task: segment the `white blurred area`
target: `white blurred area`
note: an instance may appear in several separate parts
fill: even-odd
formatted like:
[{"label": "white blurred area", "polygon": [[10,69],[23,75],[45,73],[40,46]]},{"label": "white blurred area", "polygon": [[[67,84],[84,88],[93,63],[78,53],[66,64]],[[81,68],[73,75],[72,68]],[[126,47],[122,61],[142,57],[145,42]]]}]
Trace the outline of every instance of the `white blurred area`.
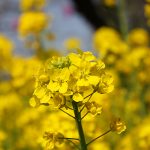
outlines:
[{"label": "white blurred area", "polygon": [[[82,44],[82,49],[84,50],[88,50],[92,48],[91,41],[93,30],[89,23],[88,22],[74,10],[74,7],[71,0],[47,0],[48,2],[45,11],[53,17],[52,23],[50,28],[52,32],[56,35],[56,39],[53,43],[52,41],[50,46],[60,50],[64,50],[65,49],[63,44],[66,39],[70,37],[76,37],[80,39]],[[19,9],[19,0],[0,0],[0,33],[2,33],[7,36],[13,40],[16,46],[15,49],[15,53],[24,55],[28,55],[29,53],[24,47],[23,43],[18,36],[17,31],[17,26],[18,18],[21,12]]]}]

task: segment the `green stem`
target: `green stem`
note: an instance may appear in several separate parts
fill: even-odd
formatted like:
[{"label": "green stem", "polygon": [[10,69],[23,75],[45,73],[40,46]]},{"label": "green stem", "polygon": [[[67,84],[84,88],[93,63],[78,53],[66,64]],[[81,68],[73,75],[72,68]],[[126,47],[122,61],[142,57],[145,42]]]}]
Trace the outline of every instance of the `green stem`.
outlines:
[{"label": "green stem", "polygon": [[81,120],[81,114],[78,109],[78,104],[77,106],[78,103],[74,101],[72,101],[72,105],[74,110],[74,112],[76,123],[78,130],[80,141],[81,150],[87,150],[87,147],[85,139],[83,130]]},{"label": "green stem", "polygon": [[[88,101],[87,102],[91,99],[92,95],[94,94],[96,90],[95,89],[92,93],[85,97],[83,98],[85,99],[89,97]],[[80,113],[82,112],[85,107],[85,103],[84,106],[81,108]]]},{"label": "green stem", "polygon": [[120,27],[120,30],[122,34],[123,39],[126,40],[128,32],[128,24],[126,10],[125,6],[126,8],[125,0],[118,0],[117,5],[118,15]]},{"label": "green stem", "polygon": [[73,141],[69,140],[67,141],[73,144],[72,145],[78,149],[79,150],[81,149],[77,146],[79,145],[76,145]]},{"label": "green stem", "polygon": [[59,110],[60,110],[69,116],[75,119],[76,118],[65,111],[63,109],[59,108]]},{"label": "green stem", "polygon": [[88,112],[80,119],[82,120],[86,117],[89,112]]},{"label": "green stem", "polygon": [[97,137],[88,143],[86,144],[88,145],[92,143],[101,137],[105,135],[111,131],[111,129],[110,129],[101,135]]},{"label": "green stem", "polygon": [[65,138],[58,138],[60,139],[73,140],[80,140],[76,138],[69,138],[63,137]]}]

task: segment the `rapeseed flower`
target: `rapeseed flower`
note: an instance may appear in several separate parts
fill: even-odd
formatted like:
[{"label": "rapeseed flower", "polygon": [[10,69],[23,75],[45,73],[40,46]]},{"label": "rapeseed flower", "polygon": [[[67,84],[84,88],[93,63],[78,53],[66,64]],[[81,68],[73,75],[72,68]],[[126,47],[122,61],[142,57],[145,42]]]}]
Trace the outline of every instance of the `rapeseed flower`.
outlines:
[{"label": "rapeseed flower", "polygon": [[[72,53],[65,57],[56,57],[50,58],[40,70],[36,78],[36,85],[35,90],[33,94],[33,97],[35,97],[39,99],[41,103],[48,103],[50,104],[52,102],[56,105],[60,107],[65,106],[65,101],[70,101],[71,103],[71,99],[77,102],[82,101],[84,101],[84,97],[93,92],[93,91],[98,92],[102,94],[111,92],[113,89],[113,80],[111,76],[106,74],[104,70],[105,64],[101,61],[97,60],[95,56],[90,52],[83,52],[82,54],[78,54]],[[46,95],[46,100],[45,98]]]},{"label": "rapeseed flower", "polygon": [[54,147],[59,147],[63,144],[64,140],[63,138],[65,137],[60,133],[56,132],[55,133],[49,132],[45,132],[44,136],[42,137],[47,141],[46,144],[46,150],[50,150],[56,148]]},{"label": "rapeseed flower", "polygon": [[131,31],[128,36],[129,45],[130,43],[131,45],[132,46],[147,46],[149,41],[149,35],[147,31],[141,28],[136,28],[132,30]]},{"label": "rapeseed flower", "polygon": [[33,35],[31,34],[35,35],[37,34],[46,28],[48,23],[48,17],[45,13],[41,12],[37,12],[29,11],[30,12],[26,12],[21,15],[19,19],[19,24],[18,31],[21,37],[22,35],[23,37],[29,35]]},{"label": "rapeseed flower", "polygon": [[110,127],[111,131],[115,131],[119,134],[126,130],[126,125],[122,122],[120,118],[116,118],[111,122]]}]

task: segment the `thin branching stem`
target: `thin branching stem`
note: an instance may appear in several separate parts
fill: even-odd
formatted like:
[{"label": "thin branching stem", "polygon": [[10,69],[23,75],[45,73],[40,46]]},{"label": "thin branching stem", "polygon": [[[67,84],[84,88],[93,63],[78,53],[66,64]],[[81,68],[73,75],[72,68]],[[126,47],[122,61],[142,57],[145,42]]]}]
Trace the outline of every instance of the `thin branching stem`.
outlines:
[{"label": "thin branching stem", "polygon": [[79,139],[77,138],[69,138],[65,137],[63,138],[58,138],[60,139],[73,140],[78,140],[79,142]]},{"label": "thin branching stem", "polygon": [[68,142],[72,143],[74,147],[75,147],[79,150],[80,150],[80,149],[77,144],[75,144],[72,140],[68,139],[67,138]]},{"label": "thin branching stem", "polygon": [[63,109],[59,108],[60,110],[69,116],[75,119],[76,118],[65,111]]},{"label": "thin branching stem", "polygon": [[67,109],[73,110],[73,108],[72,108],[68,106],[67,105]]},{"label": "thin branching stem", "polygon": [[[96,92],[94,90],[92,93],[85,97],[83,98],[85,99],[89,97],[88,101],[87,102],[91,99],[92,95]],[[81,108],[80,113],[82,112],[85,107],[85,103],[84,106]]]},{"label": "thin branching stem", "polygon": [[117,0],[118,15],[119,22],[120,26],[120,30],[122,34],[123,39],[126,40],[127,40],[128,28],[129,28],[128,25],[127,15],[126,6],[126,0]]},{"label": "thin branching stem", "polygon": [[107,134],[112,130],[110,129],[101,135],[95,138],[88,143],[86,144],[88,145],[92,143],[101,137]]},{"label": "thin branching stem", "polygon": [[80,119],[82,120],[86,117],[89,112],[88,112]]}]

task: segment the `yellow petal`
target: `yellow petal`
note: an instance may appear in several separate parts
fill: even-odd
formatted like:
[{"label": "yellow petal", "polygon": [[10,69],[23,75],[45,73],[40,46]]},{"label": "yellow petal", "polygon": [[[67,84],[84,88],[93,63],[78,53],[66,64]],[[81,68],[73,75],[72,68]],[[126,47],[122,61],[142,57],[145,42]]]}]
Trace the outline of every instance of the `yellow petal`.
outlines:
[{"label": "yellow petal", "polygon": [[109,93],[113,91],[114,87],[114,85],[109,85],[108,89],[107,87],[106,93]]},{"label": "yellow petal", "polygon": [[94,55],[90,52],[84,52],[82,56],[84,60],[88,61],[92,61],[96,59]]},{"label": "yellow petal", "polygon": [[83,78],[83,79],[78,80],[77,82],[77,86],[89,86],[89,84],[88,80],[87,80]]},{"label": "yellow petal", "polygon": [[33,94],[34,95],[38,96],[36,97],[40,99],[45,95],[46,92],[46,89],[42,87],[37,87],[39,88],[36,88]]},{"label": "yellow petal", "polygon": [[59,92],[62,93],[66,93],[68,89],[68,85],[65,81],[64,84],[63,82],[60,88],[59,87]]},{"label": "yellow petal", "polygon": [[69,58],[71,61],[71,63],[77,66],[80,66],[81,62],[81,60],[80,55],[74,54],[76,53],[71,53],[70,55],[69,53]]},{"label": "yellow petal", "polygon": [[34,107],[38,107],[40,104],[39,98],[38,100],[36,97],[32,97],[29,102],[30,106]]},{"label": "yellow petal", "polygon": [[75,93],[73,96],[73,100],[77,102],[83,101],[84,98],[83,97],[80,93]]},{"label": "yellow petal", "polygon": [[51,80],[47,86],[48,89],[52,91],[52,92],[60,90],[59,89],[59,83],[58,82],[54,82]]},{"label": "yellow petal", "polygon": [[64,81],[68,81],[70,76],[70,72],[68,68],[63,68],[60,74],[60,79]]},{"label": "yellow petal", "polygon": [[39,101],[42,103],[49,103],[51,97],[50,93],[45,94],[44,97]]},{"label": "yellow petal", "polygon": [[100,79],[98,76],[91,76],[87,77],[88,82],[93,85],[95,86],[99,83]]}]

